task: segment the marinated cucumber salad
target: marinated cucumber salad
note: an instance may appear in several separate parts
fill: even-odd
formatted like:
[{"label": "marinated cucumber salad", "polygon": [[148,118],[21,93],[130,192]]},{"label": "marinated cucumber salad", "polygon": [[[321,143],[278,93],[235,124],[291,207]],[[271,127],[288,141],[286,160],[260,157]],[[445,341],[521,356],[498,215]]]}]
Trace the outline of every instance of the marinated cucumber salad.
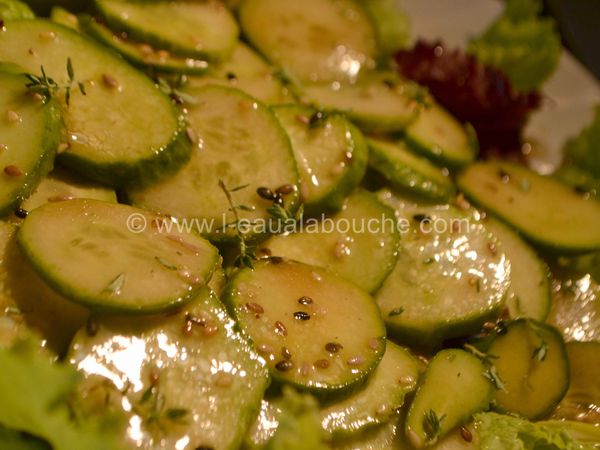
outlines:
[{"label": "marinated cucumber salad", "polygon": [[[539,175],[521,164],[481,154],[476,129],[453,114],[423,86],[399,73],[393,55],[408,43],[408,19],[392,0],[244,0],[240,1],[96,0],[71,11],[55,5],[49,16],[35,15],[41,3],[0,0],[0,425],[1,450],[343,450],[434,449],[445,450],[586,450],[600,448],[600,205],[594,192],[600,118],[567,146],[573,166],[554,176]],[[510,34],[518,13],[526,16],[521,29],[553,33],[539,17],[534,0],[509,0],[505,14],[476,48],[483,53],[494,44],[494,32]]]}]

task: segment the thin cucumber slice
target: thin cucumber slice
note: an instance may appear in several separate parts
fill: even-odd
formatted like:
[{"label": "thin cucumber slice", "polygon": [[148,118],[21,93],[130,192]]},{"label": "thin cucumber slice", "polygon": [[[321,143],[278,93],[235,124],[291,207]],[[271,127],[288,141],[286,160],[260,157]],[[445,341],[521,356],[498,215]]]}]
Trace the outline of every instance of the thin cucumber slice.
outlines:
[{"label": "thin cucumber slice", "polygon": [[478,143],[476,135],[472,127],[463,125],[439,105],[430,105],[423,109],[417,119],[407,127],[405,137],[408,144],[416,150],[435,161],[452,166],[463,166],[472,162],[476,157],[478,150]]},{"label": "thin cucumber slice", "polygon": [[146,42],[158,48],[168,50],[180,55],[201,59],[206,58],[212,61],[224,60],[230,55],[237,42],[239,31],[236,21],[231,13],[221,2],[214,0],[198,2],[173,2],[169,1],[141,2],[122,0],[97,0],[96,5],[99,12],[113,30],[126,32],[131,38],[140,42]]},{"label": "thin cucumber slice", "polygon": [[51,20],[57,23],[72,29],[79,31],[79,26],[78,19],[76,15],[63,8],[59,6],[55,6],[51,8],[50,16]]},{"label": "thin cucumber slice", "polygon": [[[68,85],[67,59],[71,58],[75,81],[84,83],[87,96],[82,95],[73,83],[69,106],[62,104],[67,134],[68,149],[59,156],[62,162],[88,178],[115,186],[119,186],[152,181],[158,177],[171,173],[188,159],[191,151],[191,145],[185,133],[185,122],[168,98],[146,77],[105,49],[72,30],[43,19],[11,22],[0,35],[0,60],[21,64],[27,72],[40,75],[40,66],[44,67],[46,74],[62,86]],[[55,96],[56,100],[65,101],[65,92],[62,88]]]},{"label": "thin cucumber slice", "polygon": [[207,74],[201,77],[195,76],[187,76],[187,86],[193,89],[208,84],[219,84],[237,88],[268,104],[285,104],[294,102],[294,98],[278,72],[248,46],[241,42],[236,47],[230,58],[215,67]]},{"label": "thin cucumber slice", "polygon": [[79,18],[80,27],[83,31],[102,44],[117,51],[128,61],[134,65],[143,68],[149,68],[161,72],[182,74],[203,74],[209,69],[209,63],[203,59],[174,55],[165,50],[158,50],[147,44],[134,41],[125,36],[114,34],[110,29],[87,16],[83,16]]},{"label": "thin cucumber slice", "polygon": [[419,364],[415,357],[406,349],[387,341],[386,350],[381,362],[362,388],[345,399],[334,403],[321,409],[321,418],[322,426],[331,437],[354,435],[367,428],[386,423],[397,415],[396,410],[402,406],[406,395],[416,389],[419,376]]},{"label": "thin cucumber slice", "polygon": [[399,227],[403,233],[398,261],[395,267],[375,296],[391,334],[407,344],[434,348],[447,339],[465,336],[478,332],[484,321],[496,319],[503,307],[510,282],[510,264],[505,255],[497,245],[497,239],[482,225],[452,206],[435,206],[419,205],[388,193],[381,193],[381,198],[396,209],[399,219]]},{"label": "thin cucumber slice", "polygon": [[86,199],[76,199],[48,204],[31,211],[21,227],[18,236],[18,243],[25,256],[44,280],[67,298],[95,309],[147,314],[177,307],[190,300],[209,280],[219,260],[218,251],[198,235],[174,229],[164,234],[153,224],[166,218],[127,206]]},{"label": "thin cucumber slice", "polygon": [[439,352],[430,363],[426,371],[409,410],[405,426],[406,435],[410,443],[415,447],[420,448],[432,445],[454,428],[468,422],[474,413],[486,410],[493,399],[494,388],[485,375],[487,369],[483,362],[473,355],[463,350],[452,349]]},{"label": "thin cucumber slice", "polygon": [[486,228],[498,238],[502,250],[506,255],[511,265],[511,281],[506,304],[511,318],[525,317],[541,321],[545,320],[549,313],[551,304],[551,291],[550,272],[547,265],[526,242],[508,227],[497,220],[489,219],[485,223]]},{"label": "thin cucumber slice", "polygon": [[538,419],[548,415],[566,394],[569,384],[569,362],[563,339],[556,329],[548,325],[531,320],[519,319],[506,326],[506,333],[496,336],[488,350],[488,354],[494,355],[494,363],[498,376],[505,388],[496,391],[495,405],[500,411],[514,413],[529,419]]},{"label": "thin cucumber slice", "polygon": [[44,103],[27,95],[25,84],[29,81],[23,76],[4,73],[0,73],[0,171],[0,215],[10,212],[35,189],[40,180],[51,170],[54,157],[62,134],[62,120],[57,104],[53,101]]},{"label": "thin cucumber slice", "polygon": [[565,396],[552,416],[561,419],[582,421],[596,424],[600,423],[600,342],[569,342],[566,347],[570,369],[570,383],[569,388]]},{"label": "thin cucumber slice", "polygon": [[447,173],[424,158],[414,155],[408,148],[404,141],[393,142],[388,140],[371,138],[368,140],[369,150],[369,167],[383,175],[395,188],[404,189],[431,200],[447,201],[455,194],[455,188]]},{"label": "thin cucumber slice", "polygon": [[275,236],[261,245],[261,249],[268,249],[267,253],[322,267],[353,282],[366,291],[372,292],[379,288],[396,264],[400,235],[395,224],[394,211],[380,202],[373,193],[362,190],[358,190],[347,199],[341,211],[330,218],[325,218],[317,224],[311,220],[306,222],[306,229],[298,233]]},{"label": "thin cucumber slice", "polygon": [[402,423],[397,419],[384,425],[368,429],[364,431],[357,436],[352,436],[344,438],[336,439],[330,444],[331,450],[410,450],[411,447],[405,445],[399,440],[399,436],[402,431]]},{"label": "thin cucumber slice", "polygon": [[557,252],[582,252],[600,249],[600,203],[594,200],[586,200],[571,189],[552,178],[539,175],[524,167],[504,162],[481,162],[468,167],[458,177],[458,187],[477,204],[493,213],[516,229],[532,243]]},{"label": "thin cucumber slice", "polygon": [[185,448],[196,449],[237,450],[247,429],[260,407],[262,395],[268,384],[268,374],[260,358],[245,339],[233,330],[235,326],[214,294],[205,293],[183,310],[173,315],[132,320],[128,318],[104,317],[94,320],[93,325],[81,330],[74,340],[69,356],[70,361],[85,375],[80,401],[92,411],[119,411],[127,417],[126,443],[134,447],[170,450],[185,442]]},{"label": "thin cucumber slice", "polygon": [[355,79],[363,69],[373,67],[377,52],[377,37],[372,23],[368,15],[359,4],[352,0],[342,0],[334,2],[327,0],[308,0],[304,2],[295,2],[276,0],[246,0],[241,4],[238,14],[243,32],[252,44],[272,62],[283,69],[288,75],[302,81],[329,81],[341,79]]},{"label": "thin cucumber slice", "polygon": [[263,399],[261,405],[260,411],[254,421],[250,426],[244,439],[243,450],[262,450],[270,439],[274,436],[279,426],[279,422],[282,411],[273,401]]},{"label": "thin cucumber slice", "polygon": [[368,149],[361,132],[342,115],[322,113],[307,107],[296,105],[289,105],[275,108],[274,112],[290,138],[300,174],[301,188],[301,199],[307,213],[316,214],[326,211],[336,211],[341,208],[347,195],[360,183],[366,171],[368,155]]},{"label": "thin cucumber slice", "polygon": [[392,85],[384,79],[377,78],[364,79],[356,83],[335,83],[306,85],[303,89],[303,93],[308,101],[316,107],[322,109],[339,111],[345,113],[363,129],[370,132],[383,133],[403,131],[418,115],[420,107],[406,92],[402,85]]},{"label": "thin cucumber slice", "polygon": [[86,321],[90,313],[86,309],[67,300],[48,287],[33,270],[28,262],[23,257],[16,243],[16,233],[18,228],[12,224],[0,222],[0,347],[8,347],[17,340],[34,334],[34,338],[39,340],[42,345],[57,355],[63,355],[67,349],[73,336]]},{"label": "thin cucumber slice", "polygon": [[[180,219],[196,220],[203,228],[195,230],[215,241],[230,241],[236,238],[233,230],[225,226],[233,220],[225,194],[218,185],[221,179],[230,190],[242,185],[246,188],[231,193],[235,203],[248,207],[239,211],[240,218],[248,223],[248,236],[263,236],[272,228],[267,208],[273,205],[256,194],[259,187],[267,187],[274,191],[284,185],[298,186],[298,177],[289,139],[271,111],[261,103],[238,90],[219,86],[207,86],[188,93],[195,98],[195,104],[189,106],[188,119],[197,137],[197,148],[188,164],[173,177],[145,189],[128,191],[129,199],[137,206],[167,214]],[[293,211],[298,197],[298,188],[285,198],[288,207]]]},{"label": "thin cucumber slice", "polygon": [[76,198],[94,199],[112,203],[117,203],[117,197],[115,191],[109,188],[103,186],[88,182],[59,168],[57,168],[46,177],[41,182],[33,194],[21,203],[21,210],[30,211],[44,204],[60,201],[70,200]]},{"label": "thin cucumber slice", "polygon": [[254,269],[242,269],[234,275],[224,293],[223,299],[243,330],[248,334],[266,360],[274,379],[317,392],[330,393],[347,389],[364,380],[377,366],[385,350],[385,328],[379,312],[371,297],[351,283],[313,266],[273,258],[257,262]]}]

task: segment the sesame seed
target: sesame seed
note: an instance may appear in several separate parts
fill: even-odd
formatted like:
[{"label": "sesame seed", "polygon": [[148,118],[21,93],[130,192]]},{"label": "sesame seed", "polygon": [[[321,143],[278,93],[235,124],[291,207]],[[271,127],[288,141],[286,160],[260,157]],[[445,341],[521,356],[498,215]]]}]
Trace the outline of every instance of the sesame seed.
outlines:
[{"label": "sesame seed", "polygon": [[23,219],[27,218],[27,217],[29,213],[28,211],[20,207],[16,209],[14,213],[17,218]]},{"label": "sesame seed", "polygon": [[472,442],[473,437],[471,431],[467,428],[464,426],[463,425],[460,429],[460,434],[463,440],[470,443],[471,442]]},{"label": "sesame seed", "polygon": [[302,297],[298,299],[298,303],[302,305],[309,305],[313,304],[313,299],[307,296],[302,296]]},{"label": "sesame seed", "polygon": [[266,200],[272,200],[275,198],[275,194],[267,187],[259,187],[256,191],[259,196],[260,197]]},{"label": "sesame seed", "polygon": [[284,359],[288,360],[291,359],[292,355],[290,351],[287,347],[282,347],[281,351],[281,355]]},{"label": "sesame seed", "polygon": [[237,80],[237,76],[232,72],[227,72],[226,77],[228,81],[232,82]]},{"label": "sesame seed", "polygon": [[6,113],[6,118],[9,123],[14,123],[21,122],[22,120],[21,115],[14,111],[10,110],[9,109]]},{"label": "sesame seed", "polygon": [[247,311],[251,312],[255,314],[256,318],[259,318],[263,313],[264,315],[264,308],[260,305],[256,303],[250,302],[251,303],[247,303],[244,305]]},{"label": "sesame seed", "polygon": [[488,322],[490,321],[486,322],[482,325],[482,329],[487,331],[491,331],[495,329],[496,328],[496,324],[493,322]]},{"label": "sesame seed", "polygon": [[497,247],[493,242],[489,242],[491,243],[488,243],[488,248],[491,254],[495,256],[497,253]]},{"label": "sesame seed", "polygon": [[102,74],[102,80],[105,85],[110,88],[117,88],[119,85],[118,81],[112,76],[108,74]]},{"label": "sesame seed", "polygon": [[425,214],[415,214],[414,216],[413,214],[413,219],[417,222],[422,223],[427,222],[425,223],[430,223],[431,221],[431,217]]},{"label": "sesame seed", "polygon": [[28,94],[36,101],[42,102],[44,101],[44,97],[40,94],[36,92],[32,92]]},{"label": "sesame seed", "polygon": [[198,137],[196,133],[191,127],[187,127],[186,130],[186,135],[190,142],[194,144],[198,142]]},{"label": "sesame seed", "polygon": [[320,359],[316,361],[315,360],[314,366],[320,369],[325,369],[329,368],[330,364],[330,363],[328,360],[324,359]]},{"label": "sesame seed", "polygon": [[298,311],[293,313],[293,315],[296,320],[305,321],[306,321],[310,320],[311,316],[307,313],[302,311]]},{"label": "sesame seed", "polygon": [[379,349],[380,343],[380,342],[379,338],[373,338],[369,340],[369,344],[368,344],[371,349],[375,350]]},{"label": "sesame seed", "polygon": [[287,329],[284,324],[280,321],[276,321],[275,324],[275,332],[283,336],[287,336],[288,332],[287,333]]},{"label": "sesame seed", "polygon": [[4,151],[8,150],[8,146],[5,144],[0,144],[0,151]]},{"label": "sesame seed", "polygon": [[300,371],[300,375],[305,376],[303,377],[309,376],[312,368],[311,365],[305,362],[301,364]]},{"label": "sesame seed", "polygon": [[158,50],[157,52],[157,56],[160,58],[158,59],[164,60],[170,57],[170,53],[166,50],[162,49],[164,50]]},{"label": "sesame seed", "polygon": [[143,56],[146,57],[151,55],[154,51],[152,47],[150,45],[146,44],[140,44],[139,46],[138,44],[138,49]]},{"label": "sesame seed", "polygon": [[12,177],[19,177],[24,175],[24,173],[21,169],[14,165],[9,165],[5,167],[4,168],[4,173],[9,176]]},{"label": "sesame seed", "polygon": [[257,346],[257,348],[258,352],[264,355],[269,354],[271,354],[273,351],[272,347],[266,344],[261,344]]},{"label": "sesame seed", "polygon": [[54,32],[52,31],[44,31],[46,32],[41,32],[39,35],[40,38],[48,40],[52,40],[55,39],[56,36]]},{"label": "sesame seed", "polygon": [[57,151],[59,154],[63,153],[71,147],[70,143],[66,142],[62,142],[64,143],[60,143],[57,148]]},{"label": "sesame seed", "polygon": [[87,335],[92,337],[97,335],[98,330],[98,324],[96,320],[93,316],[90,316],[86,322],[86,323],[85,327]]},{"label": "sesame seed", "polygon": [[347,364],[350,366],[359,366],[365,363],[364,357],[360,356],[356,356],[351,358],[347,361]]},{"label": "sesame seed", "polygon": [[388,409],[386,404],[381,404],[377,407],[376,412],[376,414],[380,415],[384,415],[387,411],[387,409]]},{"label": "sesame seed", "polygon": [[217,372],[214,376],[214,382],[216,386],[221,387],[227,387],[231,386],[234,380],[234,376],[229,373],[225,372],[220,371],[222,372]]},{"label": "sesame seed", "polygon": [[281,186],[276,190],[276,194],[283,195],[288,195],[294,192],[295,191],[295,187],[292,185],[290,184],[286,184]]},{"label": "sesame seed", "polygon": [[294,366],[293,362],[289,360],[283,360],[278,362],[275,366],[275,367],[278,371],[285,372],[291,370]]},{"label": "sesame seed", "polygon": [[343,163],[339,163],[332,167],[332,168],[330,171],[331,175],[337,176],[338,175],[342,174],[345,168],[345,163],[341,162]]},{"label": "sesame seed", "polygon": [[270,258],[269,257],[269,262],[270,262],[275,265],[276,265],[280,264],[284,262],[284,260],[282,257],[274,256]]},{"label": "sesame seed", "polygon": [[408,376],[404,376],[399,379],[399,384],[404,385],[411,385],[415,382],[415,378],[411,376],[407,375]]},{"label": "sesame seed", "polygon": [[214,336],[218,333],[219,329],[216,325],[208,325],[203,328],[203,334],[208,337],[210,337]]},{"label": "sesame seed", "polygon": [[325,344],[325,350],[330,353],[337,353],[344,348],[343,347],[341,344],[333,342],[332,342]]},{"label": "sesame seed", "polygon": [[48,202],[52,203],[70,200],[74,198],[76,198],[75,197],[65,194],[61,195],[59,195],[53,196],[48,198]]},{"label": "sesame seed", "polygon": [[304,115],[300,115],[300,114],[296,116],[296,120],[297,120],[304,125],[308,125],[310,121],[310,118]]},{"label": "sesame seed", "polygon": [[272,252],[269,248],[265,248],[263,247],[258,250],[259,255],[261,255],[264,257],[268,257],[272,256]]}]

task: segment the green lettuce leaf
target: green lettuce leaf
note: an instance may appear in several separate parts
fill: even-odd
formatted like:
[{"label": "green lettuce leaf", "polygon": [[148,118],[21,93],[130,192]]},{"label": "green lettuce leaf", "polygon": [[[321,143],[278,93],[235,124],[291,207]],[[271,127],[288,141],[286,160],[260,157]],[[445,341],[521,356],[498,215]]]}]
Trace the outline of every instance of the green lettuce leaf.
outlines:
[{"label": "green lettuce leaf", "polygon": [[[590,442],[600,442],[600,428],[591,425],[554,421],[533,423],[523,419],[511,416],[494,413],[481,413],[474,416],[476,430],[479,437],[481,450],[595,450],[594,445]],[[577,441],[573,428],[576,424],[578,428]]]},{"label": "green lettuce leaf", "polygon": [[361,0],[361,3],[370,15],[376,27],[380,48],[384,57],[391,55],[399,50],[406,48],[410,42],[411,30],[410,19],[406,12],[401,9],[396,0]]},{"label": "green lettuce leaf", "polygon": [[[92,421],[75,420],[73,407],[70,400],[78,386],[79,376],[75,369],[68,365],[53,363],[30,342],[20,342],[9,349],[0,349],[0,367],[2,371],[0,378],[0,425],[10,429],[28,433],[44,440],[55,450],[124,450],[118,445],[114,434],[117,428],[116,423],[111,420],[100,420]],[[28,449],[23,442],[21,446],[16,448]],[[11,437],[14,441],[16,437],[14,433]],[[5,439],[10,435],[6,434]]]},{"label": "green lettuce leaf", "polygon": [[263,450],[327,450],[328,447],[324,444],[324,433],[321,426],[318,404],[316,400],[309,395],[298,393],[289,387],[284,390],[283,402],[277,404],[282,408],[282,413],[279,420],[279,426],[275,434],[267,444]]},{"label": "green lettuce leaf", "polygon": [[553,19],[538,17],[541,6],[539,0],[508,0],[503,14],[480,36],[472,40],[469,45],[469,51],[485,64],[498,68],[506,74],[515,88],[522,92],[529,92],[538,89],[552,74],[558,65],[562,49],[561,41]]},{"label": "green lettuce leaf", "polygon": [[598,180],[600,180],[600,105],[596,107],[595,116],[592,123],[587,127],[583,129],[579,135],[570,139],[565,145],[564,150],[565,159],[567,165],[573,165],[582,170],[589,173]]},{"label": "green lettuce leaf", "polygon": [[28,5],[17,0],[0,0],[0,20],[6,20],[29,19],[35,17]]}]

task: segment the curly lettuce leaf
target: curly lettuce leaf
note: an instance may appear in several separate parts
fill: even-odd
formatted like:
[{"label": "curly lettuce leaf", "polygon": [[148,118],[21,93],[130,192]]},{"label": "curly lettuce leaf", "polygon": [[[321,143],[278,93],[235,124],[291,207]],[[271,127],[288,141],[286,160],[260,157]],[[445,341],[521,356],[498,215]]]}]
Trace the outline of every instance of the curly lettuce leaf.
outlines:
[{"label": "curly lettuce leaf", "polygon": [[564,151],[566,163],[577,167],[581,170],[587,172],[600,181],[600,105],[596,107],[595,116],[592,123],[587,127],[583,129],[579,135],[571,139],[565,144]]},{"label": "curly lettuce leaf", "polygon": [[[124,450],[117,443],[114,433],[115,423],[100,421],[93,423],[74,419],[74,412],[69,401],[78,386],[79,377],[75,369],[69,366],[52,362],[29,342],[20,342],[9,349],[0,349],[0,367],[2,371],[0,378],[0,425],[9,429],[21,431],[43,439],[55,450]],[[26,443],[23,439],[19,448],[27,449]],[[14,443],[17,434],[12,433],[13,445],[19,445]]]},{"label": "curly lettuce leaf", "polygon": [[284,390],[283,401],[279,405],[282,410],[282,414],[279,420],[279,426],[275,434],[267,444],[263,450],[327,450],[328,447],[324,444],[324,433],[321,426],[318,404],[316,400],[309,395],[298,393],[290,388]]},{"label": "curly lettuce leaf", "polygon": [[375,25],[379,42],[379,47],[384,56],[389,56],[402,49],[406,48],[410,42],[411,32],[411,28],[410,19],[406,12],[401,9],[396,0],[361,0],[361,3],[370,15]]},{"label": "curly lettuce leaf", "polygon": [[0,0],[0,20],[7,20],[28,19],[35,18],[34,14],[28,5],[17,0]]},{"label": "curly lettuce leaf", "polygon": [[506,74],[515,88],[521,92],[530,92],[538,89],[552,74],[558,65],[562,49],[561,41],[553,19],[539,17],[541,5],[538,0],[508,0],[504,13],[480,36],[472,40],[469,45],[469,51],[485,64],[498,68]]},{"label": "curly lettuce leaf", "polygon": [[[494,413],[482,413],[474,415],[476,432],[480,438],[480,450],[595,450],[594,445],[590,442],[600,442],[600,428],[590,425],[555,421],[535,423],[516,417]],[[575,425],[577,425],[577,440],[573,431]]]}]

